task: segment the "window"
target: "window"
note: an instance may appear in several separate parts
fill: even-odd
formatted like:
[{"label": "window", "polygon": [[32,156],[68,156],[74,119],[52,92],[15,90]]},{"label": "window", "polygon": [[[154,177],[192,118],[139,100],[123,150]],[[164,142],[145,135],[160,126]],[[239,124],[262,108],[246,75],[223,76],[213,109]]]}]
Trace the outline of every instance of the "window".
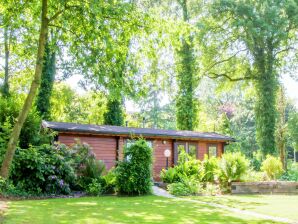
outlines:
[{"label": "window", "polygon": [[177,145],[178,153],[179,155],[181,152],[182,151],[186,151],[186,149],[185,144],[179,144]]},{"label": "window", "polygon": [[196,144],[192,142],[177,142],[176,144],[175,142],[176,157],[174,154],[174,158],[175,164],[179,158],[179,156],[181,152],[182,151],[186,152],[189,156],[195,159],[197,159],[197,144]]},{"label": "window", "polygon": [[[132,139],[126,139],[125,142],[125,148],[129,148],[132,144],[134,144],[136,140]],[[151,148],[153,147],[153,142],[149,140],[146,140],[147,145]],[[129,155],[124,158],[124,159],[128,161],[128,163],[131,159],[131,156]]]},{"label": "window", "polygon": [[[134,144],[136,140],[130,139],[126,139],[125,142],[125,146],[128,147],[129,147],[133,144]],[[151,148],[153,147],[153,142],[149,140],[146,140],[147,145]]]},{"label": "window", "polygon": [[208,154],[209,158],[213,157],[217,157],[217,145],[209,145],[208,148]]},{"label": "window", "polygon": [[188,152],[189,156],[190,156],[195,159],[197,158],[197,146],[194,144],[189,144],[188,148]]}]

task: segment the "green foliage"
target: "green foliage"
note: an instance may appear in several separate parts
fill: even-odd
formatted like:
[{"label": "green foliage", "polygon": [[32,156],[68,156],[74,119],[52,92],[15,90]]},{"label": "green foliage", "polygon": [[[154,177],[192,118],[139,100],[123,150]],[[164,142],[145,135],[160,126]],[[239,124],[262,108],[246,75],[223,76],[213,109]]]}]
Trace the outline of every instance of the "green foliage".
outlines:
[{"label": "green foliage", "polygon": [[[297,2],[289,1],[248,1],[218,0],[211,3],[211,11],[212,19],[206,20],[208,29],[202,31],[205,39],[202,40],[205,58],[203,62],[208,69],[206,75],[212,78],[217,78],[221,80],[238,81],[251,81],[255,88],[257,97],[255,107],[257,140],[263,155],[272,154],[276,152],[275,142],[276,104],[276,93],[278,85],[279,72],[282,66],[288,67],[290,61],[294,62],[295,58],[290,59],[287,56],[297,41],[297,36],[291,34],[297,29]],[[223,20],[226,28],[220,29],[221,25]],[[287,65],[283,64],[286,60]]]},{"label": "green foliage", "polygon": [[119,162],[115,170],[116,174],[116,182],[117,190],[122,194],[135,195],[139,195],[146,194],[150,193],[152,184],[151,180],[152,174],[151,175],[152,157],[152,149],[148,146],[146,141],[143,139],[139,139],[133,144],[129,147],[124,149],[124,156],[125,160]]},{"label": "green foliage", "polygon": [[221,192],[219,185],[214,184],[210,183],[207,183],[205,188],[203,192],[206,195],[213,195],[211,196],[219,195]]},{"label": "green foliage", "polygon": [[258,171],[260,170],[263,159],[263,158],[262,154],[260,150],[253,152],[253,156],[251,160],[251,164],[254,169],[254,170]]},{"label": "green foliage", "polygon": [[170,167],[166,170],[167,169],[162,169],[161,174],[160,172],[160,177],[163,182],[166,183],[172,183],[177,182],[179,181],[179,177],[177,171],[175,167]]},{"label": "green foliage", "polygon": [[78,175],[79,175],[78,179],[78,183],[83,189],[87,187],[94,179],[99,179],[105,171],[106,169],[104,162],[100,160],[97,160],[92,154],[91,156],[88,156],[88,157],[85,161],[81,161],[81,165],[80,166]]},{"label": "green foliage", "polygon": [[201,162],[191,157],[183,150],[181,150],[179,154],[178,163],[176,166],[167,170],[163,169],[160,174],[161,179],[166,183],[170,183],[179,182],[183,181],[183,179],[188,178],[194,179],[200,181],[202,178]]},{"label": "green foliage", "polygon": [[79,142],[81,141],[76,141],[76,142],[71,148],[72,154],[72,158],[73,166],[77,175],[77,180],[76,185],[78,185],[79,189],[87,189],[88,185],[94,180],[92,179],[100,179],[103,174],[106,170],[104,162],[96,159],[94,153],[93,153],[91,148],[88,144],[84,143]]},{"label": "green foliage", "polygon": [[190,189],[183,184],[185,183],[179,182],[175,183],[173,183],[168,185],[167,190],[168,190],[170,194],[177,196],[186,196],[191,194]]},{"label": "green foliage", "polygon": [[55,77],[55,71],[56,55],[50,47],[48,41],[47,42],[45,48],[45,54],[44,58],[43,67],[41,78],[41,82],[38,95],[37,94],[36,102],[37,112],[38,110],[39,114],[43,119],[48,120],[51,118],[50,113],[50,98],[52,93],[53,85]]},{"label": "green foliage", "polygon": [[91,183],[88,186],[86,190],[87,194],[93,196],[97,196],[102,195],[103,191],[103,189],[99,180],[97,179],[93,179]]},{"label": "green foliage", "polygon": [[202,181],[205,182],[213,182],[217,179],[217,175],[219,167],[219,159],[215,157],[208,158],[208,157],[206,154],[202,163],[203,175]]},{"label": "green foliage", "polygon": [[22,149],[18,148],[16,152],[11,175],[11,180],[16,188],[24,190],[31,194],[66,194],[70,193],[70,187],[75,185],[76,176],[74,168],[72,166],[71,151],[62,145],[55,146],[43,145],[38,147],[31,147],[27,149]]},{"label": "green foliage", "polygon": [[294,144],[294,148],[295,150],[293,151],[298,151],[298,112],[294,112],[290,114],[290,117],[288,121],[288,128],[290,137],[292,140]]},{"label": "green foliage", "polygon": [[104,124],[107,125],[111,125],[122,126],[124,123],[124,119],[122,102],[119,100],[115,100],[117,99],[111,100],[110,98],[107,103],[107,110],[104,115]]},{"label": "green foliage", "polygon": [[116,189],[116,175],[115,170],[113,167],[106,175],[102,176],[101,181],[103,189],[103,192],[107,194],[115,193]]},{"label": "green foliage", "polygon": [[[21,131],[19,142],[19,146],[22,148],[28,148],[30,144],[33,145],[39,145],[45,143],[49,143],[49,139],[45,139],[40,131],[40,127],[41,119],[36,111],[33,108],[29,114]],[[15,122],[16,116],[17,118],[22,103],[17,95],[12,95],[8,98],[0,98],[0,132],[2,136],[2,139],[8,139],[9,134],[10,136],[10,132],[7,128],[11,127],[11,130]]]},{"label": "green foliage", "polygon": [[286,172],[282,175],[280,179],[283,180],[290,181],[294,181],[298,182],[298,163],[293,162],[293,163],[288,164],[288,167]]},{"label": "green foliage", "polygon": [[274,157],[270,155],[267,155],[266,159],[262,162],[261,170],[264,171],[270,180],[275,180],[281,176],[283,172],[282,164],[280,160],[280,159]]},{"label": "green foliage", "polygon": [[220,172],[219,176],[221,183],[230,185],[231,182],[236,181],[241,181],[243,177],[248,170],[249,165],[249,161],[242,154],[238,152],[234,153],[224,153],[219,163]]},{"label": "green foliage", "polygon": [[244,182],[250,182],[267,181],[268,179],[268,178],[265,172],[260,171],[256,171],[252,169],[251,169],[247,172],[246,173],[243,178]]}]

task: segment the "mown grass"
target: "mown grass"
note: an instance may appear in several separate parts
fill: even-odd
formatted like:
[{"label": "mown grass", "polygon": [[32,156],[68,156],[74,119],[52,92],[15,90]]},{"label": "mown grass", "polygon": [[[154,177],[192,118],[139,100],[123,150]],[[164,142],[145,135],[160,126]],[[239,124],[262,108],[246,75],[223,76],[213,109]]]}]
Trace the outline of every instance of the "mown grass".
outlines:
[{"label": "mown grass", "polygon": [[245,210],[254,211],[262,214],[281,217],[286,218],[293,220],[298,220],[298,195],[225,195],[223,196],[211,196],[189,197],[192,199],[198,200],[206,202],[211,202]]},{"label": "mown grass", "polygon": [[3,216],[3,223],[12,224],[38,224],[45,223],[49,224],[54,223],[72,223],[70,224],[86,223],[90,224],[95,223],[105,223],[109,224],[126,223],[198,223],[202,224],[213,223],[273,223],[269,221],[259,220],[208,206],[192,202],[170,199],[154,196],[130,197],[124,197],[107,196],[103,197],[94,197],[74,198],[58,199],[36,200],[11,201],[6,203],[8,207]]}]

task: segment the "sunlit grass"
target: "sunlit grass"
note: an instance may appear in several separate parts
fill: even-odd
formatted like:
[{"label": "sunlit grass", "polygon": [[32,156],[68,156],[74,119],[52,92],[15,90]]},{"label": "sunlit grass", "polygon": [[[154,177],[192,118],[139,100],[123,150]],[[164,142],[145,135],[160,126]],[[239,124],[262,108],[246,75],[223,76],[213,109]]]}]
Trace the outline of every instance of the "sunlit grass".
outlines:
[{"label": "sunlit grass", "polygon": [[5,211],[4,219],[4,223],[11,224],[16,224],[20,223],[24,224],[57,223],[69,223],[73,224],[84,223],[105,223],[110,224],[119,223],[180,223],[187,224],[198,223],[202,224],[207,223],[273,223],[269,221],[257,220],[251,217],[247,217],[211,207],[192,202],[182,201],[154,196],[132,197],[118,197],[109,196],[105,197],[90,197],[80,198],[58,199],[36,200],[12,201],[7,203],[9,208]]},{"label": "sunlit grass", "polygon": [[264,214],[268,215],[275,216],[292,219],[298,221],[298,195],[226,195],[222,196],[210,196],[190,197],[193,199],[207,202],[211,202],[245,210],[253,211]]}]

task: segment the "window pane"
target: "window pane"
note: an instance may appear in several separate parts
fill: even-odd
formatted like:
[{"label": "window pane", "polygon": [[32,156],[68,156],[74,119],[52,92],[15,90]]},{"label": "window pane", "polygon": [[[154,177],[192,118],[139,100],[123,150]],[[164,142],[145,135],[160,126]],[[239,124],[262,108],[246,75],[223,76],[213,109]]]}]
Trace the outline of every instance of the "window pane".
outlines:
[{"label": "window pane", "polygon": [[182,153],[180,152],[183,151],[185,152],[186,151],[185,147],[186,146],[181,144],[179,145],[178,146],[178,154]]},{"label": "window pane", "polygon": [[213,157],[217,157],[217,147],[215,146],[209,146],[208,149],[209,154],[209,158]]},{"label": "window pane", "polygon": [[196,159],[197,155],[197,149],[195,145],[189,145],[188,153],[189,155],[190,156],[195,159]]}]

